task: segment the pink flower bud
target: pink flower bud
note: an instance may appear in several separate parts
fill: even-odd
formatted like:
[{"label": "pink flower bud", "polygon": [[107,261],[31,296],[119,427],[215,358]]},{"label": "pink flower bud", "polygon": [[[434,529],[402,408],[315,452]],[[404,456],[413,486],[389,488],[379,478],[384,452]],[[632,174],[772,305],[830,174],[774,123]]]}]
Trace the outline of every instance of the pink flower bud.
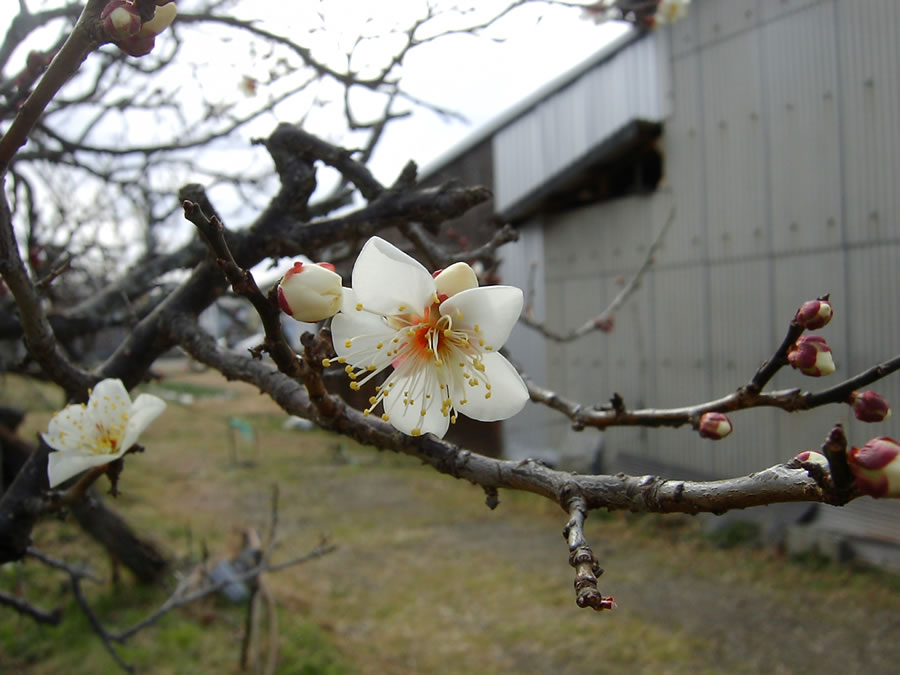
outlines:
[{"label": "pink flower bud", "polygon": [[851,404],[856,418],[864,422],[878,422],[882,421],[891,415],[891,409],[887,400],[883,397],[873,391],[855,392],[851,393]]},{"label": "pink flower bud", "polygon": [[804,303],[798,310],[793,320],[808,330],[816,330],[828,324],[833,316],[833,308],[830,302],[826,300],[812,300]]},{"label": "pink flower bud", "polygon": [[804,335],[799,337],[793,346],[788,350],[787,358],[791,366],[809,376],[816,377],[825,376],[834,372],[835,367],[830,348],[823,337],[812,335]]},{"label": "pink flower bud", "polygon": [[709,412],[703,414],[701,417],[698,431],[702,437],[714,440],[721,440],[730,434],[733,429],[731,422],[724,414],[717,412]]},{"label": "pink flower bud", "polygon": [[806,450],[796,455],[794,459],[803,463],[811,463],[818,464],[827,469],[829,465],[827,458],[821,453],[814,450]]},{"label": "pink flower bud", "polygon": [[852,447],[848,455],[849,466],[855,477],[857,485],[861,493],[877,498],[882,497],[900,497],[900,445],[890,437],[878,437],[869,441],[861,448]]},{"label": "pink flower bud", "polygon": [[141,18],[138,10],[134,5],[123,0],[110,0],[101,12],[100,18],[105,32],[112,41],[117,42],[134,37],[141,29]]},{"label": "pink flower bud", "polygon": [[299,321],[314,322],[320,321],[336,314],[341,308],[343,293],[341,277],[334,270],[333,264],[325,263],[318,264],[295,262],[293,268],[286,273],[279,285],[277,294],[280,307],[286,313]]}]

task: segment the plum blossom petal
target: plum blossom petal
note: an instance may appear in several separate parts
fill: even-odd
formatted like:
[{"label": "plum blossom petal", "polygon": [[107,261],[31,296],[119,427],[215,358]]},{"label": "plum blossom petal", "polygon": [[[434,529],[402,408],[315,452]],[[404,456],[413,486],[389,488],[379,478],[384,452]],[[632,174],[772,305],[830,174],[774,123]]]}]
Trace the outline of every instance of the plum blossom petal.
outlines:
[{"label": "plum blossom petal", "polygon": [[448,316],[455,322],[461,321],[467,326],[472,326],[478,336],[480,346],[489,351],[499,350],[506,342],[521,313],[524,301],[521,289],[509,286],[486,286],[463,291],[446,300],[440,307],[441,314]]},{"label": "plum blossom petal", "polygon": [[483,395],[467,397],[466,403],[458,406],[458,410],[463,414],[473,419],[486,422],[496,421],[508,418],[518,413],[529,399],[527,388],[519,374],[506,358],[497,353],[487,353],[482,359],[485,369],[483,376],[487,384],[491,386],[489,398]]},{"label": "plum blossom petal", "polygon": [[442,412],[442,408],[432,405],[423,408],[419,401],[440,401],[441,391],[439,382],[436,377],[421,376],[417,378],[414,376],[397,378],[395,387],[383,400],[384,409],[392,425],[405,434],[412,435],[416,429],[416,435],[423,433],[432,433],[441,438],[447,431],[450,423],[450,417]]},{"label": "plum blossom petal", "polygon": [[98,383],[91,393],[87,404],[69,405],[51,419],[47,433],[41,435],[44,441],[57,451],[48,455],[48,476],[51,488],[82,471],[109,463],[121,457],[137,440],[140,434],[165,409],[165,403],[157,397],[142,393],[133,403],[121,381],[116,379],[107,379]]},{"label": "plum blossom petal", "polygon": [[411,307],[423,308],[435,293],[435,284],[433,278],[421,264],[386,241],[378,237],[371,237],[363,247],[354,265],[352,276],[352,286],[360,301],[367,309],[387,315],[401,313]]}]

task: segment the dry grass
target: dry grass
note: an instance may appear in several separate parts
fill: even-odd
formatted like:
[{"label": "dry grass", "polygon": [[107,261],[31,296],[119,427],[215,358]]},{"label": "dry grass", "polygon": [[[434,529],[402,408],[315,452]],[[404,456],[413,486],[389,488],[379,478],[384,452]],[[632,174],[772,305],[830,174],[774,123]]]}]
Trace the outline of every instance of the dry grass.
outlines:
[{"label": "dry grass", "polygon": [[[174,403],[142,439],[148,452],[128,459],[116,507],[132,523],[180,556],[204,543],[213,556],[226,554],[240,528],[266,526],[270,485],[279,483],[281,498],[277,562],[309,550],[324,533],[339,546],[337,553],[269,577],[280,609],[282,673],[577,673],[890,672],[900,655],[894,636],[900,604],[898,585],[889,577],[828,566],[797,565],[765,550],[716,550],[702,539],[691,519],[595,515],[589,521],[589,536],[607,570],[603,588],[620,602],[617,611],[599,614],[576,608],[561,530],[566,517],[557,506],[530,495],[501,493],[501,505],[494,513],[486,509],[479,489],[433,472],[411,460],[360,447],[321,432],[282,431],[283,412],[245,385],[223,382],[216,375],[176,373],[163,383],[170,389],[205,394],[188,407]],[[67,604],[68,619],[60,629],[40,629],[6,611],[0,614],[0,672],[115,673],[111,662],[54,577],[31,563],[2,571],[6,590],[19,576],[27,597],[44,606]],[[219,601],[174,614],[141,634],[121,652],[147,673],[235,673],[243,611]],[[124,625],[162,600],[163,592],[123,586],[92,589],[94,598],[112,625]],[[87,559],[95,569],[104,570],[104,557],[70,524],[47,522],[36,533],[39,545],[71,560]],[[228,418],[247,419],[257,433],[257,448],[238,442],[239,465],[232,464]],[[33,431],[45,426],[51,408],[38,406],[27,422]]]}]

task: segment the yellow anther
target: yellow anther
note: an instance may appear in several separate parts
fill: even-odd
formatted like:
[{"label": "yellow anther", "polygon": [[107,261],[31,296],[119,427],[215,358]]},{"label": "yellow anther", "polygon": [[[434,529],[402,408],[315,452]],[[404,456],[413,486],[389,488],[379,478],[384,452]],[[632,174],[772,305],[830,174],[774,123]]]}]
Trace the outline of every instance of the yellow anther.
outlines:
[{"label": "yellow anther", "polygon": [[368,400],[371,405],[375,405],[377,400],[378,399],[374,396],[370,396]]},{"label": "yellow anther", "polygon": [[381,416],[381,419],[386,422],[389,422],[390,418],[388,414],[387,413],[383,413]]},{"label": "yellow anther", "polygon": [[484,398],[486,399],[490,399],[491,397],[491,392],[489,391],[485,394]]},{"label": "yellow anther", "polygon": [[401,312],[405,311],[407,308],[407,306],[406,305],[402,305],[398,307],[398,311]]},{"label": "yellow anther", "polygon": [[339,357],[337,360],[339,364],[343,364],[346,363],[346,358],[344,357]]},{"label": "yellow anther", "polygon": [[356,311],[362,311],[363,307],[362,303],[357,303],[355,307]]},{"label": "yellow anther", "polygon": [[352,339],[349,339],[345,341],[345,348],[351,348],[352,346]]},{"label": "yellow anther", "polygon": [[322,359],[322,366],[326,368],[330,367],[332,364],[331,365],[331,360],[327,358],[323,358],[325,359]]},{"label": "yellow anther", "polygon": [[360,386],[358,382],[352,381],[351,381],[349,387],[350,385],[351,390],[355,391],[359,391],[360,390]]},{"label": "yellow anther", "polygon": [[366,370],[372,372],[370,371],[375,371],[377,368],[378,367],[374,364],[370,364],[366,366]]},{"label": "yellow anther", "polygon": [[412,436],[416,437],[420,436],[422,432],[420,428],[414,428],[411,432]]},{"label": "yellow anther", "polygon": [[383,348],[383,344],[384,343],[381,342],[377,343],[376,348],[380,350],[381,349]]}]

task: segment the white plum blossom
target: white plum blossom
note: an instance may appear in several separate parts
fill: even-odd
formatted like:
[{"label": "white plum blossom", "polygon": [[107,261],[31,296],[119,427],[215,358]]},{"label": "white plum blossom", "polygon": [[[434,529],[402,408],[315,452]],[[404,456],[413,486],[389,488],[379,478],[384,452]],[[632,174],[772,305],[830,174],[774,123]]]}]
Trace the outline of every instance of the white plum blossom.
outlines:
[{"label": "white plum blossom", "polygon": [[51,488],[87,469],[107,464],[121,457],[137,440],[146,427],[165,409],[166,403],[159,398],[149,394],[141,394],[132,402],[122,382],[117,379],[104,379],[94,387],[86,404],[68,405],[51,419],[47,433],[41,435],[46,444],[58,451],[48,454],[48,475]]},{"label": "white plum blossom", "polygon": [[345,289],[342,310],[332,320],[333,340],[339,363],[343,364],[355,391],[390,365],[394,369],[369,400],[368,414],[379,404],[383,405],[383,419],[402,432],[414,436],[429,432],[441,438],[460,413],[479,421],[498,421],[519,413],[529,398],[527,387],[513,366],[498,352],[507,339],[520,314],[523,304],[522,290],[508,286],[479,286],[473,269],[463,262],[431,275],[421,264],[381,238],[372,237],[364,246],[353,268],[351,289]]}]

